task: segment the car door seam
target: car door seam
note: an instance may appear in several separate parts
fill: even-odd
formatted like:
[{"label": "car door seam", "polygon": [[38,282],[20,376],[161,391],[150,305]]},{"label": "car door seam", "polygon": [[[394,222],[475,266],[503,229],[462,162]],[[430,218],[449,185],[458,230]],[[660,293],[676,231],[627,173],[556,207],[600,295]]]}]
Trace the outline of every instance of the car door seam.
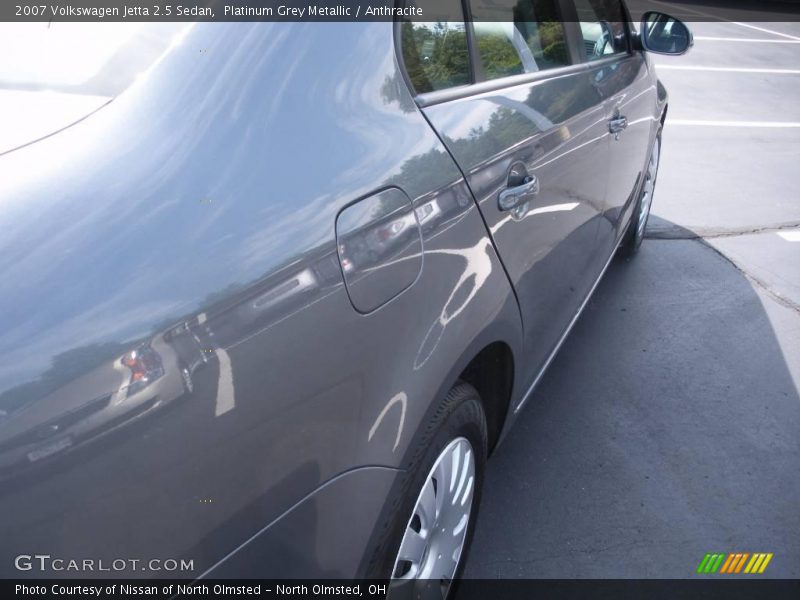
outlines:
[{"label": "car door seam", "polygon": [[523,337],[525,327],[520,300],[507,268],[499,251],[498,250],[490,228],[481,210],[475,195],[467,177],[464,171],[444,141],[423,110],[418,107],[419,112],[428,124],[436,137],[440,142],[458,170],[470,194],[473,203],[483,224],[485,232],[489,239],[495,255],[503,270],[512,293],[514,297],[520,319]]}]

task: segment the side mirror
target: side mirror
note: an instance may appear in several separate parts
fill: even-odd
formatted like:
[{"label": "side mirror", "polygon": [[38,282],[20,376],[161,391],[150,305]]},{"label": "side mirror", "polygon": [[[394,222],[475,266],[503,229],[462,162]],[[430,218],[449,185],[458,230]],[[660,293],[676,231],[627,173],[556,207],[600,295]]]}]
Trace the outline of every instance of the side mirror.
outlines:
[{"label": "side mirror", "polygon": [[693,37],[687,26],[681,21],[663,13],[650,11],[644,14],[641,26],[641,41],[644,49],[654,53],[670,55],[683,55],[693,46]]}]

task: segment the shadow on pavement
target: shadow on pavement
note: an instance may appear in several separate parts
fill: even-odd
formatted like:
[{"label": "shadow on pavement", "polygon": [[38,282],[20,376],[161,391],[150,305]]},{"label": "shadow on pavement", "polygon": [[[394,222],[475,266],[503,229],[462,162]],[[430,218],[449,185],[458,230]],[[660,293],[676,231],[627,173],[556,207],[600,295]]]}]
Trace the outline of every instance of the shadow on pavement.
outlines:
[{"label": "shadow on pavement", "polygon": [[691,578],[706,552],[774,552],[774,557],[763,577],[800,577],[800,477],[800,396],[787,366],[800,360],[781,346],[800,326],[798,314],[754,289],[744,275],[704,242],[690,239],[648,239],[635,259],[615,261],[512,431],[490,461],[476,535],[464,577],[485,578]]}]

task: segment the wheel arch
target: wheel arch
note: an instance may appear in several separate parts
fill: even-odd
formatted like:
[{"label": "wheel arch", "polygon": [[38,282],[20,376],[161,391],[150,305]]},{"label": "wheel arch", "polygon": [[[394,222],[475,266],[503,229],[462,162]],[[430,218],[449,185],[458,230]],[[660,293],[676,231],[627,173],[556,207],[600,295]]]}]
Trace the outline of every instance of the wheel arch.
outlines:
[{"label": "wheel arch", "polygon": [[515,393],[521,388],[519,379],[521,374],[516,361],[521,352],[522,344],[520,315],[512,298],[509,303],[505,319],[495,321],[489,325],[473,340],[455,362],[437,391],[435,397],[441,400],[459,380],[470,383],[479,393],[487,419],[490,455],[500,439],[507,423]]},{"label": "wheel arch", "polygon": [[495,341],[482,348],[472,359],[460,374],[458,379],[467,382],[477,390],[481,400],[486,418],[489,438],[489,450],[490,454],[495,447],[505,424],[512,395],[514,379],[514,356],[510,346],[502,341]]}]

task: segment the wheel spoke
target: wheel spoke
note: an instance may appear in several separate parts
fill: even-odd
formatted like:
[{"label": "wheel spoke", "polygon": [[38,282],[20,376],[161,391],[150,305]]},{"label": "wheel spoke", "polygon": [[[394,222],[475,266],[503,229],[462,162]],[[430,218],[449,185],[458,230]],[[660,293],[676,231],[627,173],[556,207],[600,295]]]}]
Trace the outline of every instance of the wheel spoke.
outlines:
[{"label": "wheel spoke", "polygon": [[422,561],[427,543],[424,537],[409,527],[406,531],[402,541],[398,555],[398,559],[407,561],[417,565]]},{"label": "wheel spoke", "polygon": [[469,471],[472,465],[471,456],[471,451],[466,451],[457,487],[454,493],[453,492],[451,503],[455,505],[458,500],[460,494],[469,474]]},{"label": "wheel spoke", "polygon": [[434,489],[433,481],[429,478],[426,482],[419,498],[416,511],[419,515],[422,521],[422,527],[427,530],[434,526],[437,517],[436,504],[436,499]]},{"label": "wheel spoke", "polygon": [[470,476],[467,482],[466,487],[460,501],[460,505],[463,507],[471,499],[472,495],[472,490],[474,483],[474,477]]},{"label": "wheel spoke", "polygon": [[437,482],[436,501],[435,499],[437,522],[440,518],[447,498],[449,497],[453,479],[454,465],[458,464],[457,452],[439,461],[435,469],[434,476]]},{"label": "wheel spoke", "polygon": [[465,513],[461,515],[461,518],[455,526],[451,533],[453,536],[457,536],[462,533],[465,529],[468,522],[468,514]]},{"label": "wheel spoke", "polygon": [[[460,457],[461,454],[460,449],[460,444],[454,447],[452,454],[452,460],[450,463],[452,467],[451,470],[449,480],[449,486],[448,490],[451,494],[453,492],[458,474],[459,469]],[[445,460],[443,463],[447,464],[449,462]]]}]

